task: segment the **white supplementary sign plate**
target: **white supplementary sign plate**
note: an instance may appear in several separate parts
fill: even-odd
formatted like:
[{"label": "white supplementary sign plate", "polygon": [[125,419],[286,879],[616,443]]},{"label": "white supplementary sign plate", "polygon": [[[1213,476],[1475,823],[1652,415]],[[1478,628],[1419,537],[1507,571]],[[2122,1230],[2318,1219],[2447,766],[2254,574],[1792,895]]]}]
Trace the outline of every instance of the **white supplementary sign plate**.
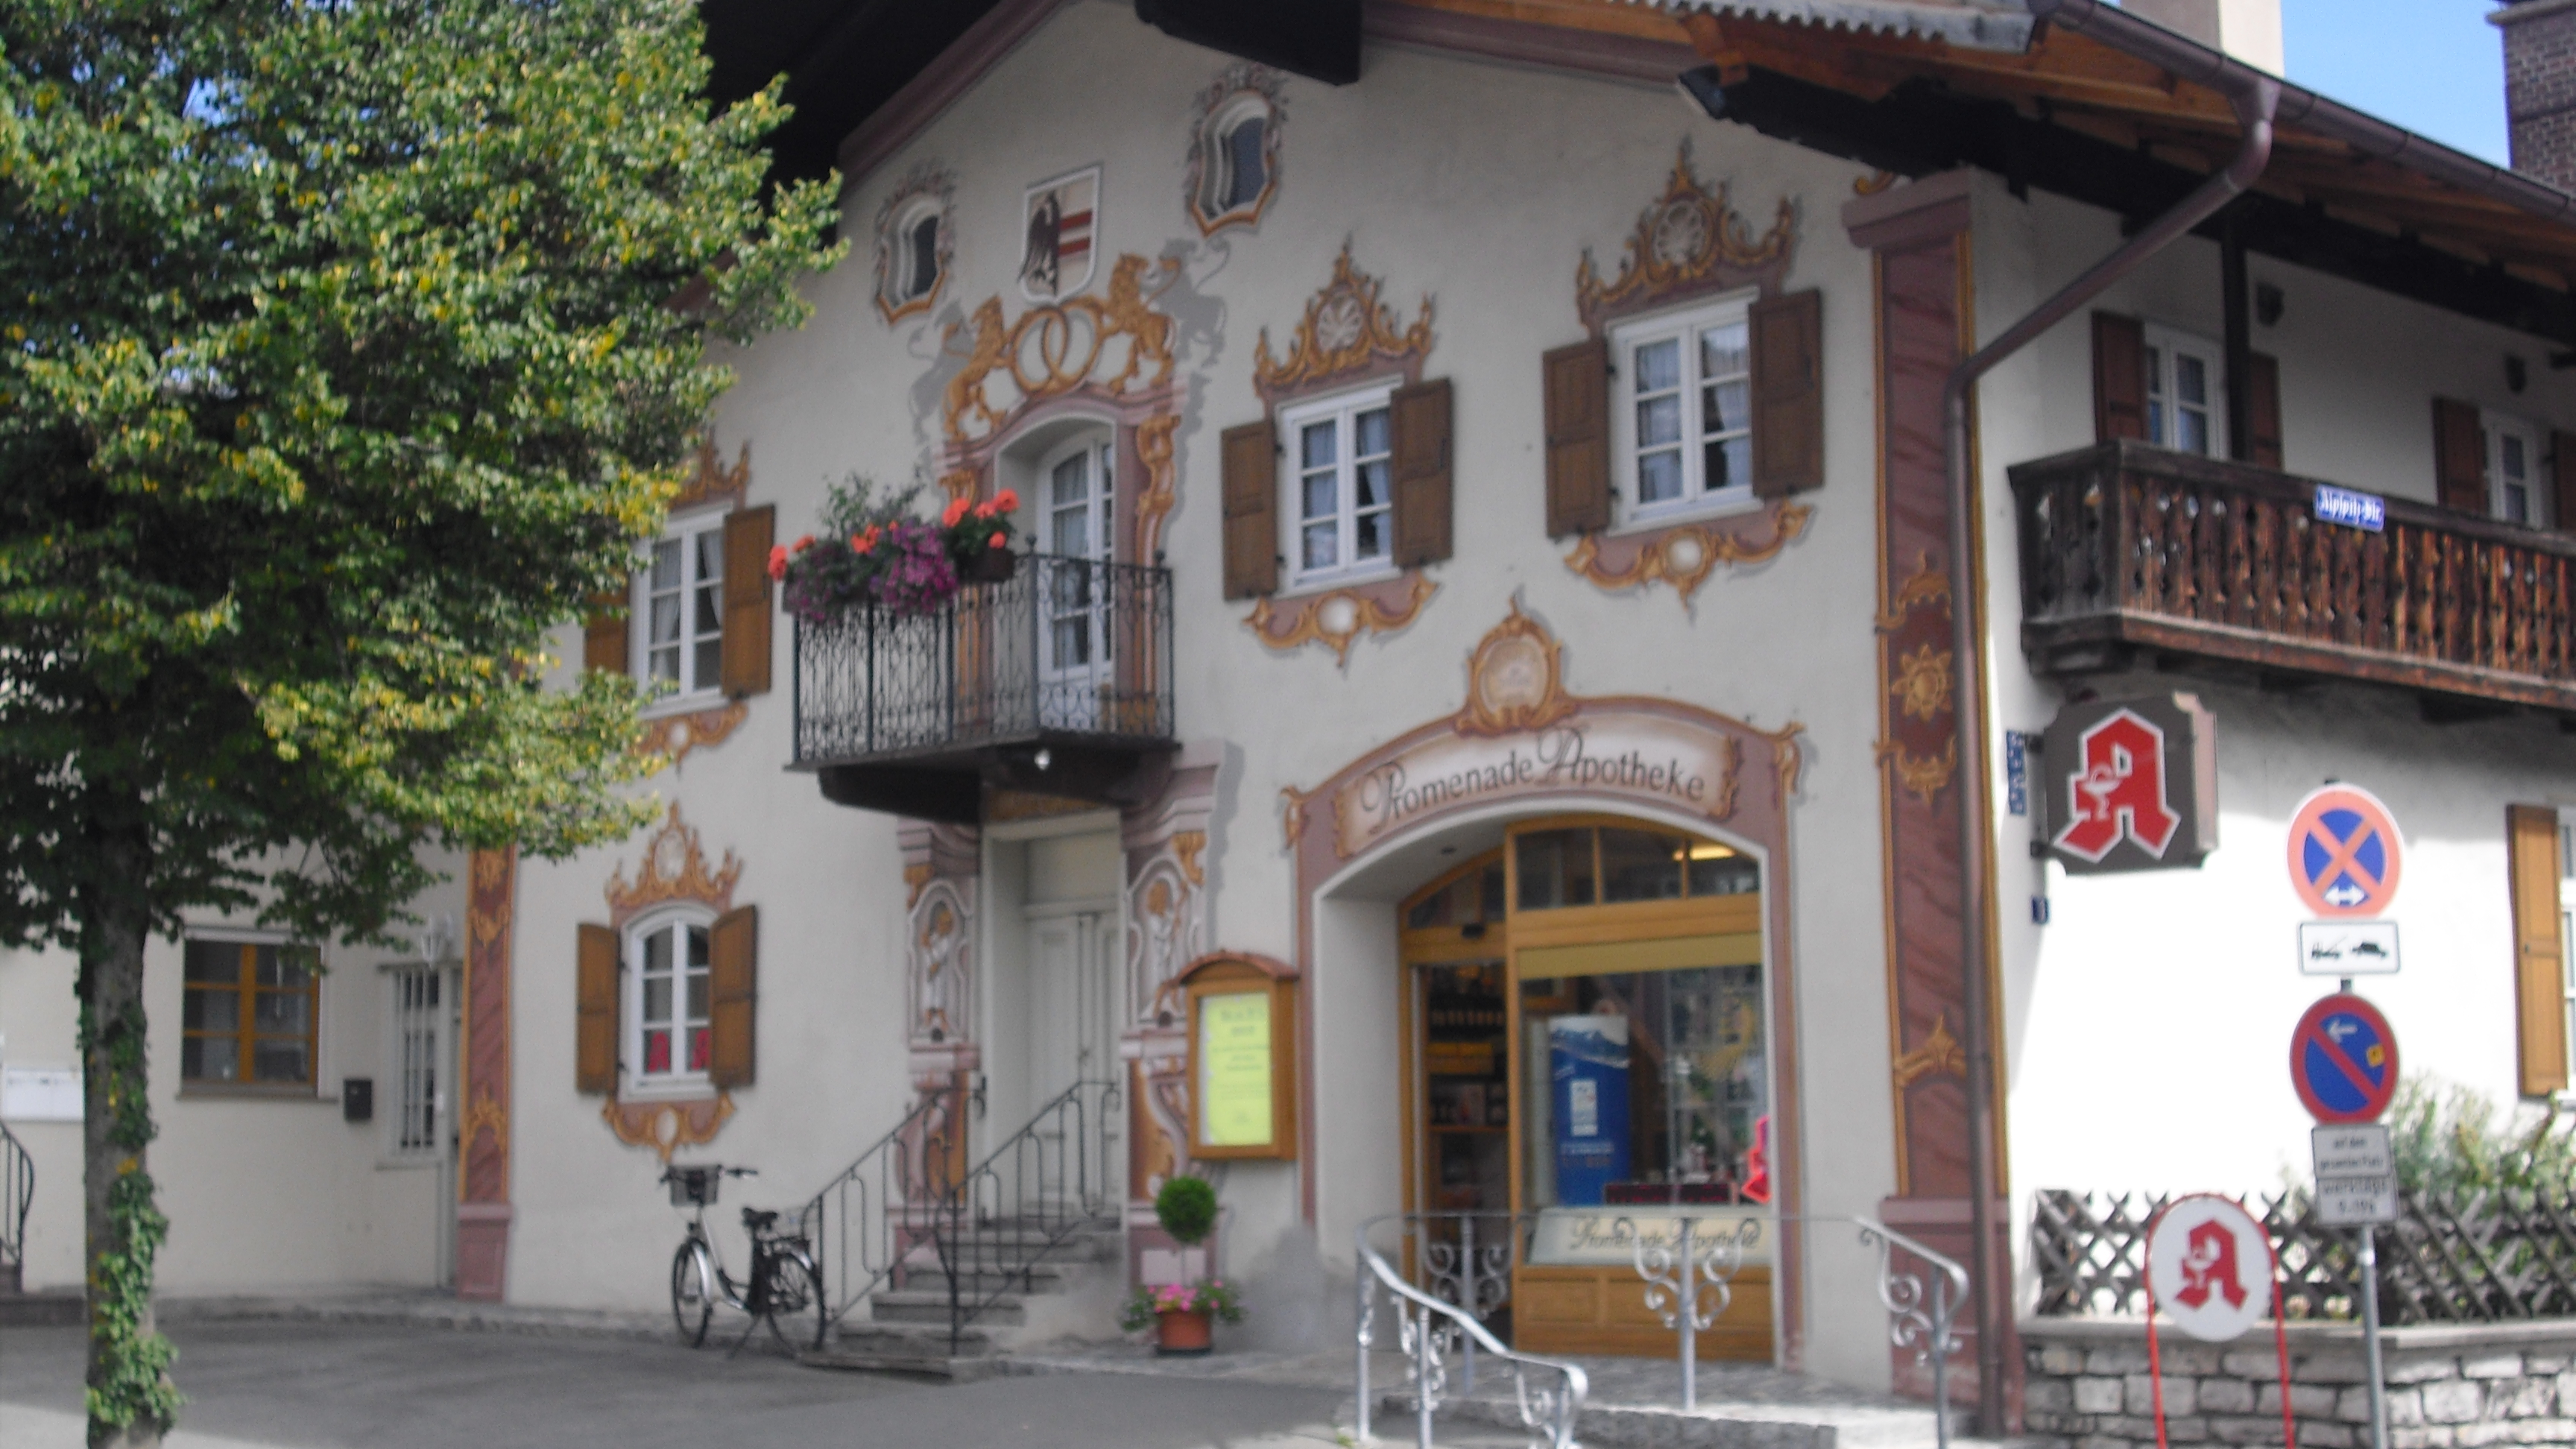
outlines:
[{"label": "white supplementary sign plate", "polygon": [[2394,1173],[2393,1157],[2388,1128],[2381,1123],[2322,1125],[2311,1130],[2314,1170],[2316,1177],[2388,1177]]},{"label": "white supplementary sign plate", "polygon": [[2316,1183],[2316,1214],[2318,1222],[2333,1226],[2381,1225],[2395,1221],[2398,1215],[2396,1178],[2392,1174],[2375,1176],[2319,1177]]},{"label": "white supplementary sign plate", "polygon": [[0,1119],[19,1121],[82,1121],[84,1113],[81,1074],[76,1067],[12,1067],[0,1071]]},{"label": "white supplementary sign plate", "polygon": [[2275,1259],[2262,1225],[2236,1202],[2207,1194],[2179,1198],[2158,1215],[2151,1227],[2147,1255],[2148,1280],[2155,1308],[2191,1337],[2209,1342],[2228,1342],[2242,1336],[2272,1308]]},{"label": "white supplementary sign plate", "polygon": [[2336,978],[2398,973],[2400,966],[2398,923],[2388,920],[2306,921],[2298,926],[2299,968],[2302,974]]}]

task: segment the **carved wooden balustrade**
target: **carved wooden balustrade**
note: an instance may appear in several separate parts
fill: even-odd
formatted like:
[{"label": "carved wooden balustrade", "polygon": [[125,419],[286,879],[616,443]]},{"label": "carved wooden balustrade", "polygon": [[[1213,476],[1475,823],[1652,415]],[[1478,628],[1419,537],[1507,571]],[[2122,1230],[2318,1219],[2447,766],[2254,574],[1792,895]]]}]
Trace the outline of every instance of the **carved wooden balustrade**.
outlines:
[{"label": "carved wooden balustrade", "polygon": [[2439,697],[2576,712],[2576,538],[2396,499],[2385,501],[2385,531],[2370,532],[2313,517],[2316,482],[2293,475],[2162,450],[2125,440],[2011,467],[2019,524],[2025,648],[2041,674],[2077,674],[2129,667],[2141,653],[2221,659],[2280,674],[2349,678],[2401,686]]}]

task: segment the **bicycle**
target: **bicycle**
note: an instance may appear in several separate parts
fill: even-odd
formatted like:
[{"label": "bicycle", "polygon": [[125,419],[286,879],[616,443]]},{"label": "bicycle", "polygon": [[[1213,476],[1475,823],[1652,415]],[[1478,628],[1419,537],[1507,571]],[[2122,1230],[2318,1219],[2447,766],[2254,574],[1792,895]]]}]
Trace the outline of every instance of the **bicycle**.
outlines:
[{"label": "bicycle", "polygon": [[800,1228],[778,1229],[779,1212],[744,1208],[740,1216],[753,1244],[749,1277],[737,1283],[725,1269],[720,1251],[705,1226],[705,1209],[717,1201],[720,1178],[756,1176],[756,1170],[712,1165],[667,1167],[660,1180],[670,1185],[672,1205],[694,1208],[685,1239],[674,1254],[671,1271],[672,1310],[681,1339],[692,1347],[702,1346],[718,1304],[748,1313],[751,1320],[729,1354],[738,1353],[762,1322],[791,1351],[798,1347],[785,1324],[810,1311],[815,1318],[809,1348],[822,1348],[830,1323],[827,1299],[806,1235]]}]

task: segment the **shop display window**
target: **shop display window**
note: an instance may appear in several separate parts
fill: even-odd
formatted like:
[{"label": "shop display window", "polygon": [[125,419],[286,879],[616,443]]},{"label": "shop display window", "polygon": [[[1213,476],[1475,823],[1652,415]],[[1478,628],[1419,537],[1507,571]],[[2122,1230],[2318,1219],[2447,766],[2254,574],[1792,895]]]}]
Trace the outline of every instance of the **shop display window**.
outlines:
[{"label": "shop display window", "polygon": [[1526,911],[1748,893],[1759,890],[1758,864],[1730,847],[1674,833],[1635,828],[1585,826],[1523,833],[1516,838],[1519,910]]}]

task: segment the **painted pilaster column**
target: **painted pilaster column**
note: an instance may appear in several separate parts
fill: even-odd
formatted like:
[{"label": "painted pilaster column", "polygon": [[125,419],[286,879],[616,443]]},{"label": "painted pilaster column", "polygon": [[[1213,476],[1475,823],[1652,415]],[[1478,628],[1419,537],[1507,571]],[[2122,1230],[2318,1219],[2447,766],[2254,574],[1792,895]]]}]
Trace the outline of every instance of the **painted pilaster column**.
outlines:
[{"label": "painted pilaster column", "polygon": [[1183,752],[1162,794],[1149,806],[1126,812],[1121,821],[1126,873],[1125,1016],[1119,1051],[1125,1066],[1129,1149],[1126,1218],[1132,1280],[1158,1282],[1202,1276],[1206,1262],[1185,1263],[1156,1221],[1152,1201],[1166,1180],[1189,1166],[1186,1010],[1176,984],[1184,969],[1207,951],[1210,934],[1207,883],[1210,818],[1214,809],[1219,757],[1211,747],[1193,746]]},{"label": "painted pilaster column", "polygon": [[945,1092],[946,1107],[925,1119],[906,1155],[907,1186],[926,1184],[932,1191],[959,1178],[969,1160],[967,1105],[982,1058],[974,1034],[976,1015],[978,915],[981,862],[980,832],[974,827],[905,820],[897,826],[907,888],[906,999],[907,1066],[917,1101]]},{"label": "painted pilaster column", "polygon": [[[1971,1255],[1965,996],[1958,904],[1961,890],[1960,769],[1985,766],[1959,760],[1953,712],[1957,688],[1983,688],[1982,660],[1963,687],[1952,644],[1951,611],[1961,588],[1980,588],[1981,568],[1961,579],[1949,550],[1943,395],[1948,373],[1974,346],[1970,175],[1955,171],[1891,187],[1847,203],[1841,217],[1854,244],[1871,251],[1878,366],[1877,614],[1883,878],[1897,1193],[1880,1205],[1884,1222],[1965,1264]],[[1973,1313],[1961,1311],[1963,1350],[1949,1382],[1953,1402],[1976,1403]],[[1996,1210],[1995,1279],[1985,1291],[2010,1294],[2010,1213]],[[1928,1398],[1930,1373],[1904,1349],[1894,1355],[1899,1386]],[[2008,1180],[1999,1129],[1993,1194]],[[2018,1424],[2018,1373],[2004,1391]],[[2018,1366],[2019,1348],[2007,1342],[2002,1362]]]},{"label": "painted pilaster column", "polygon": [[455,1290],[459,1298],[498,1301],[505,1296],[508,1239],[512,1215],[509,1194],[511,968],[517,857],[513,849],[472,852],[469,858],[468,921],[461,1058],[456,1278]]}]

